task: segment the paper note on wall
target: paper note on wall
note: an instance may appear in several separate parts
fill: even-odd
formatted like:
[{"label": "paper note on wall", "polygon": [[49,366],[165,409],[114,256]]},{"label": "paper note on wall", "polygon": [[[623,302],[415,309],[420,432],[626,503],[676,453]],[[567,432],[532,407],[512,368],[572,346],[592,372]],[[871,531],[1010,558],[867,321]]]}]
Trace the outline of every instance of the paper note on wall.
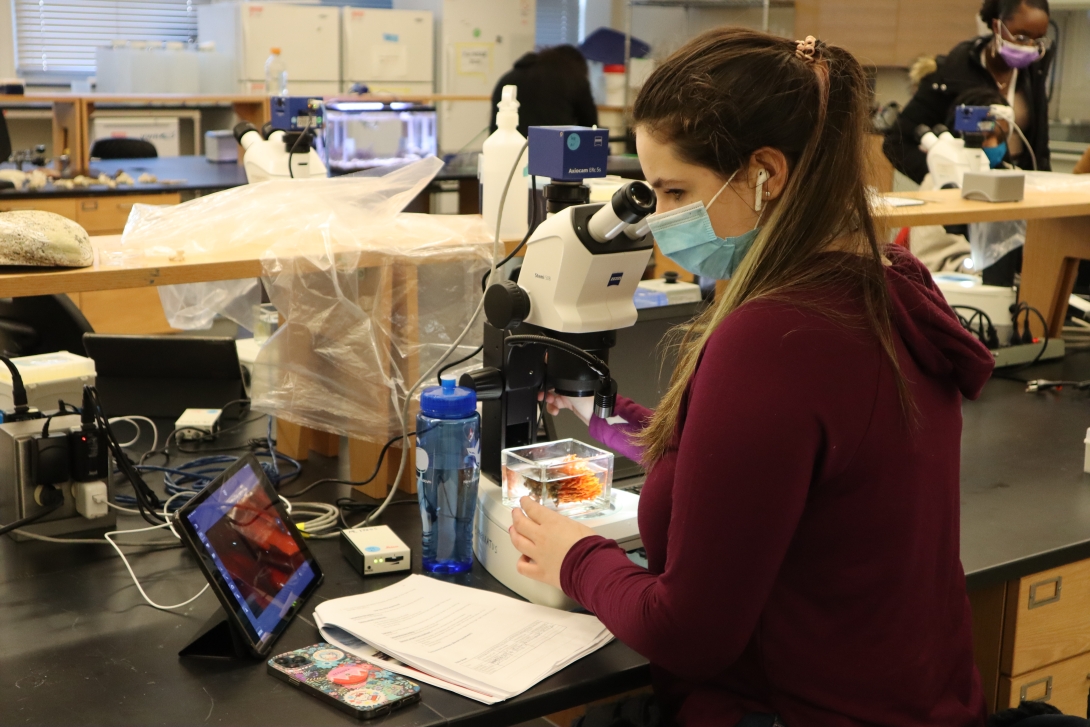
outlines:
[{"label": "paper note on wall", "polygon": [[371,50],[373,71],[376,77],[385,79],[404,78],[408,73],[408,61],[407,46],[399,43],[384,43],[373,46]]},{"label": "paper note on wall", "polygon": [[456,64],[457,72],[462,75],[479,76],[486,80],[491,74],[493,65],[494,43],[488,42],[467,42],[456,44]]}]

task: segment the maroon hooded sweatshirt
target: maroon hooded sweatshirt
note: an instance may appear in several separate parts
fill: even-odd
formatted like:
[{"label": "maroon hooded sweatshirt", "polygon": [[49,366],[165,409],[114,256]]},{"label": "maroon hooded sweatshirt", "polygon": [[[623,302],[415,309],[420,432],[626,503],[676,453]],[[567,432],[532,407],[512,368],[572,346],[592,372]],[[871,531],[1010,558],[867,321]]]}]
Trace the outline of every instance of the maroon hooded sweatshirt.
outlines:
[{"label": "maroon hooded sweatshirt", "polygon": [[[893,300],[897,357],[916,413],[905,415],[893,369],[876,338],[860,325],[845,325],[810,307],[767,301],[750,301],[725,319],[710,338],[686,393],[673,446],[649,471],[639,507],[639,525],[649,568],[635,566],[614,542],[594,535],[578,542],[565,557],[561,577],[563,591],[595,614],[621,640],[652,662],[656,691],[668,715],[685,725],[733,725],[749,712],[776,713],[788,727],[983,725],[986,711],[972,650],[970,610],[959,552],[959,476],[962,397],[976,398],[993,368],[990,353],[959,326],[925,268],[906,252],[892,249],[885,277]],[[629,425],[592,421],[591,433],[606,444],[632,447],[625,439],[650,413],[626,399],[618,409]],[[859,316],[862,302],[840,294],[827,303],[844,313]]]}]

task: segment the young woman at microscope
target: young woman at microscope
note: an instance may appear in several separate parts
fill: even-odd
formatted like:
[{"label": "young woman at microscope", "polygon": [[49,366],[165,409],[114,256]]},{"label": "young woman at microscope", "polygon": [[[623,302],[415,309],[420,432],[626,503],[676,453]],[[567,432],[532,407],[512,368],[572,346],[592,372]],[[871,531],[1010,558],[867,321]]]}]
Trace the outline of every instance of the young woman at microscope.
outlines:
[{"label": "young woman at microscope", "polygon": [[989,351],[962,330],[920,262],[879,242],[864,183],[867,76],[849,52],[810,39],[796,42],[731,27],[699,35],[654,71],[635,101],[634,120],[641,165],[659,200],[650,226],[663,252],[694,274],[732,280],[724,296],[686,330],[671,386],[654,413],[622,398],[617,407],[627,426],[589,418],[589,403],[549,394],[549,409],[570,408],[590,423],[592,436],[644,462],[650,472],[640,498],[639,525],[650,566],[635,566],[619,547],[580,524],[525,499],[511,529],[521,574],[559,587],[593,613],[620,639],[652,662],[657,699],[669,724],[815,727],[878,724],[890,727],[983,725],[986,709],[972,651],[970,611],[959,553],[959,461],[962,397],[975,398],[993,369]]}]

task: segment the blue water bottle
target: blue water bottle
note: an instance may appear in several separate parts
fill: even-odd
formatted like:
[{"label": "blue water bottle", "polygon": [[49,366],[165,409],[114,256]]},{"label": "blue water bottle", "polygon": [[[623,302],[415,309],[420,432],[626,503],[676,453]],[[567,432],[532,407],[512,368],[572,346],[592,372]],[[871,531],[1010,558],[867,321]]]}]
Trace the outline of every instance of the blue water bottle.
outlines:
[{"label": "blue water bottle", "polygon": [[453,376],[441,378],[442,386],[425,389],[420,398],[421,407],[416,426],[417,449],[416,454],[418,496],[423,526],[423,568],[425,572],[460,573],[470,570],[473,559],[472,547],[473,525],[480,469],[480,417],[476,410],[476,393],[472,390],[456,386]]}]

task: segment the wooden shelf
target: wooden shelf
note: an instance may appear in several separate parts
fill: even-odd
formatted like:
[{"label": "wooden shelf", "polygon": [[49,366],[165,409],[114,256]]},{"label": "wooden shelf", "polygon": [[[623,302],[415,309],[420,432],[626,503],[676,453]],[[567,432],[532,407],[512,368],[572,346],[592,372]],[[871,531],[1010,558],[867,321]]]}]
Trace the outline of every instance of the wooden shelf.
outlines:
[{"label": "wooden shelf", "polygon": [[1025,220],[1090,216],[1090,193],[1080,192],[1041,192],[1027,189],[1023,202],[993,203],[961,199],[959,190],[952,189],[921,192],[894,193],[888,196],[925,200],[925,205],[884,209],[878,213],[879,218],[894,227],[905,227],[931,225],[948,225],[1009,220]]}]

